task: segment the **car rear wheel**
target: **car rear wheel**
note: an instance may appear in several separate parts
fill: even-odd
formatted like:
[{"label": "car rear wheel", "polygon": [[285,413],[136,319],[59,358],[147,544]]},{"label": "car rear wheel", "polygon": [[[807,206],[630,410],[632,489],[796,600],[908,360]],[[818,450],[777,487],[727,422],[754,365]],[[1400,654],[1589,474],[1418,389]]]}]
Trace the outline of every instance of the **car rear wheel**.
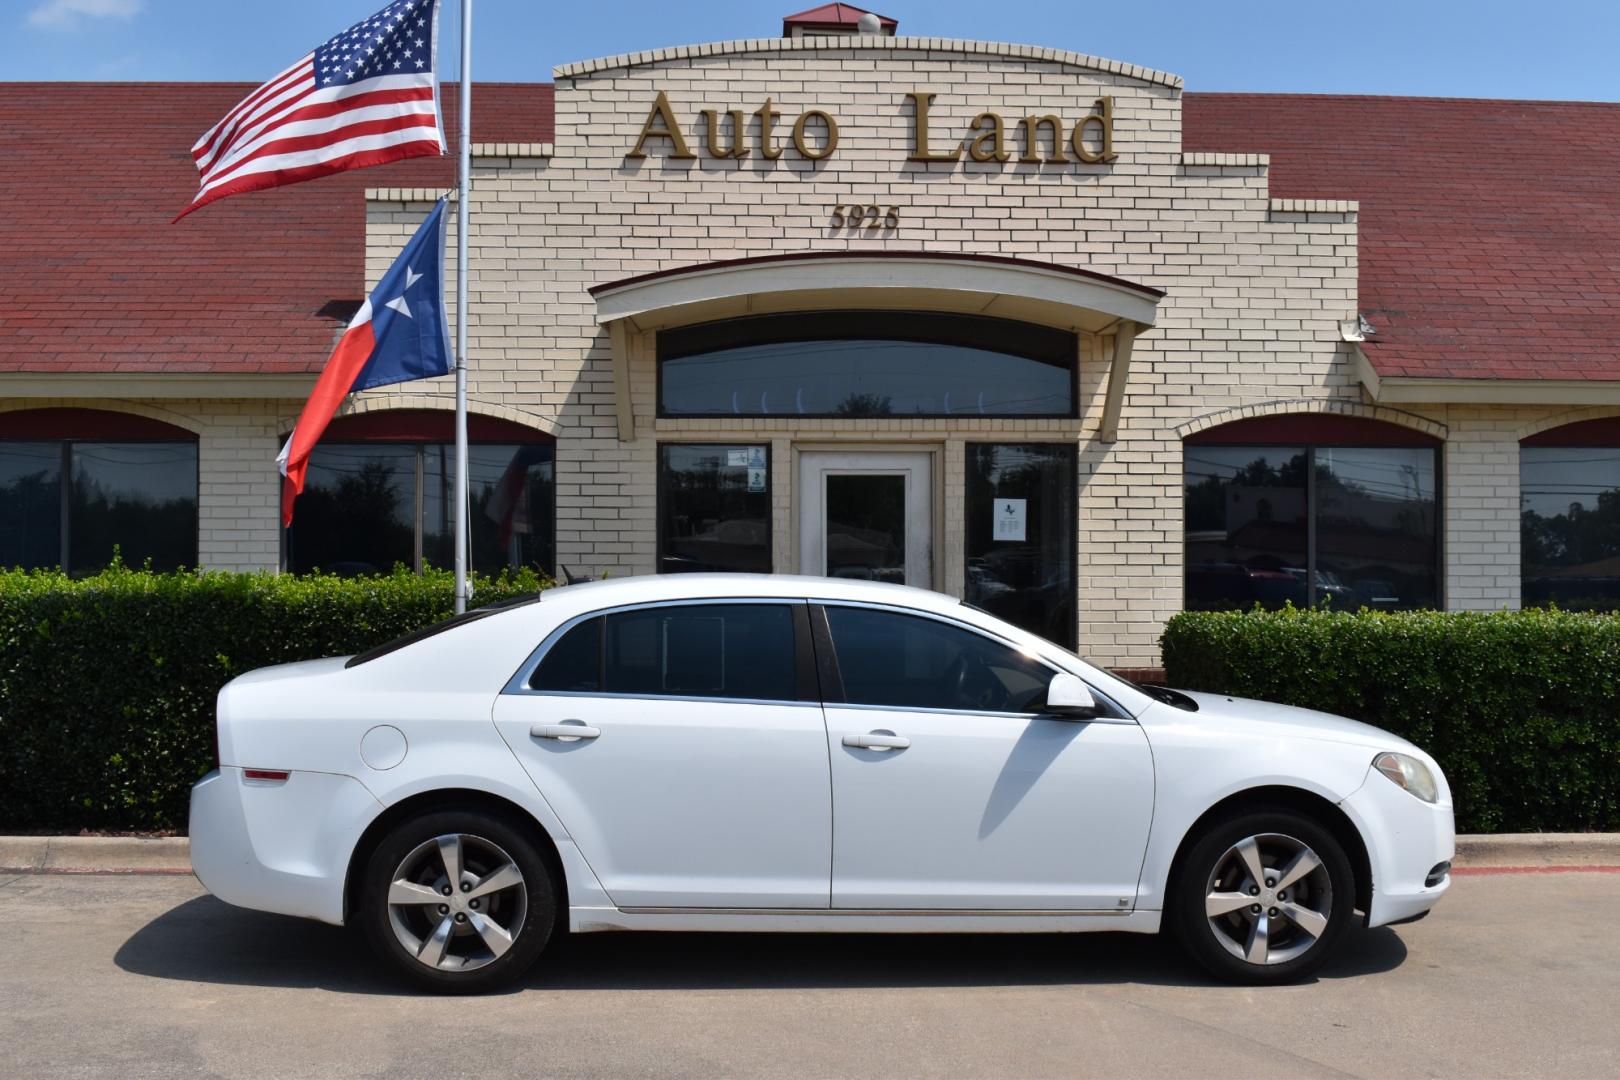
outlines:
[{"label": "car rear wheel", "polygon": [[1315,971],[1328,959],[1351,919],[1355,888],[1350,862],[1338,840],[1317,822],[1292,810],[1245,811],[1210,827],[1194,843],[1182,863],[1170,899],[1170,926],[1192,957],[1220,979],[1251,984],[1275,984],[1296,981]]},{"label": "car rear wheel", "polygon": [[360,916],[366,936],[388,966],[417,986],[440,992],[463,993],[491,990],[519,978],[543,951],[552,933],[556,915],[556,889],[549,870],[527,831],[504,817],[486,812],[436,810],[408,819],[389,831],[366,864]]}]

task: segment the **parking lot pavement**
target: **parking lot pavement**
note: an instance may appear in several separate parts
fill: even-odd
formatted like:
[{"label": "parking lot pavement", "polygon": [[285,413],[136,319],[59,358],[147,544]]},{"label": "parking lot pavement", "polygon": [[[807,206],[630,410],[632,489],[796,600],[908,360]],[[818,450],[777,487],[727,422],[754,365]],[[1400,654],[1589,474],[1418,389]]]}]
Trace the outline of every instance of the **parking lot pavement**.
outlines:
[{"label": "parking lot pavement", "polygon": [[1310,984],[1261,990],[1210,984],[1157,939],[1125,935],[924,937],[880,936],[588,935],[568,940],[514,992],[476,999],[416,996],[383,979],[360,943],[342,929],[227,907],[187,877],[0,876],[0,1070],[13,1077],[356,1076],[434,1077],[633,1076],[1243,1077],[1612,1077],[1620,1074],[1620,874],[1583,872],[1462,876],[1435,914],[1417,925],[1355,932],[1338,961]]}]

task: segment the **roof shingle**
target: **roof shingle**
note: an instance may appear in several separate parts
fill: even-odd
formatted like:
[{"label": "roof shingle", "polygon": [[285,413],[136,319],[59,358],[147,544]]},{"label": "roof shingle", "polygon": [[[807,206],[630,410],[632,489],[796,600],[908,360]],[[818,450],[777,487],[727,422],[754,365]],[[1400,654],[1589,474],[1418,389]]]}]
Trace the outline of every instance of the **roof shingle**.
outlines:
[{"label": "roof shingle", "polygon": [[[332,312],[351,308],[363,293],[364,187],[450,187],[454,158],[413,160],[223,201],[171,226],[196,186],[187,148],[253,86],[249,84],[13,84],[0,95],[0,207],[0,371],[62,372],[293,373],[319,370],[341,325]],[[1184,97],[1184,150],[1270,154],[1272,197],[1358,200],[1361,307],[1378,331],[1363,348],[1383,376],[1620,380],[1620,105],[1335,96],[1186,93]],[[553,87],[545,84],[479,84],[475,112],[477,142],[553,142]],[[455,87],[446,87],[445,117],[453,124]]]}]

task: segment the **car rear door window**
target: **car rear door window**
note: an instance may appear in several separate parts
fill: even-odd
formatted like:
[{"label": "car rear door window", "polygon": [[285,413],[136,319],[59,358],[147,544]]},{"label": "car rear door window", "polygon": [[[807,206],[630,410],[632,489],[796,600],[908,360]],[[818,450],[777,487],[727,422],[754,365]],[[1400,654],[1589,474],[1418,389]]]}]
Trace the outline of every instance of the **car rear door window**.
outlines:
[{"label": "car rear door window", "polygon": [[558,692],[596,692],[637,696],[670,696],[793,702],[808,695],[801,694],[794,609],[789,604],[706,604],[657,606],[614,613],[579,624],[551,646],[530,680],[531,689]]},{"label": "car rear door window", "polygon": [[981,634],[932,619],[876,609],[828,606],[825,610],[847,703],[904,708],[946,709],[960,711],[1028,713],[1042,709],[1052,670],[1038,661]]},{"label": "car rear door window", "polygon": [[579,623],[549,648],[530,679],[531,689],[557,692],[599,692],[601,688],[601,642],[603,618],[599,616]]}]

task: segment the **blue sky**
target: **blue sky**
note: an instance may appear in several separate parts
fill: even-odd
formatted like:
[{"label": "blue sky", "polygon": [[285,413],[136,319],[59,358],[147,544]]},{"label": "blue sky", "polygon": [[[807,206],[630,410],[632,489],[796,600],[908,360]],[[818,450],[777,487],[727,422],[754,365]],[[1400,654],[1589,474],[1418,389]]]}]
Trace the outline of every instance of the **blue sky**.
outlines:
[{"label": "blue sky", "polygon": [[[1181,74],[1191,90],[1370,93],[1482,97],[1620,100],[1620,4],[1613,0],[1546,0],[1530,4],[1480,0],[1335,0],[884,0],[877,10],[899,19],[902,33],[1025,42],[1074,49]],[[0,0],[0,79],[252,80],[266,79],[328,36],[385,4],[376,0]],[[556,63],[673,44],[779,34],[781,15],[810,6],[812,0],[606,0],[476,0],[474,74],[485,80],[546,81]],[[457,0],[447,0],[445,45],[455,49]]]}]

